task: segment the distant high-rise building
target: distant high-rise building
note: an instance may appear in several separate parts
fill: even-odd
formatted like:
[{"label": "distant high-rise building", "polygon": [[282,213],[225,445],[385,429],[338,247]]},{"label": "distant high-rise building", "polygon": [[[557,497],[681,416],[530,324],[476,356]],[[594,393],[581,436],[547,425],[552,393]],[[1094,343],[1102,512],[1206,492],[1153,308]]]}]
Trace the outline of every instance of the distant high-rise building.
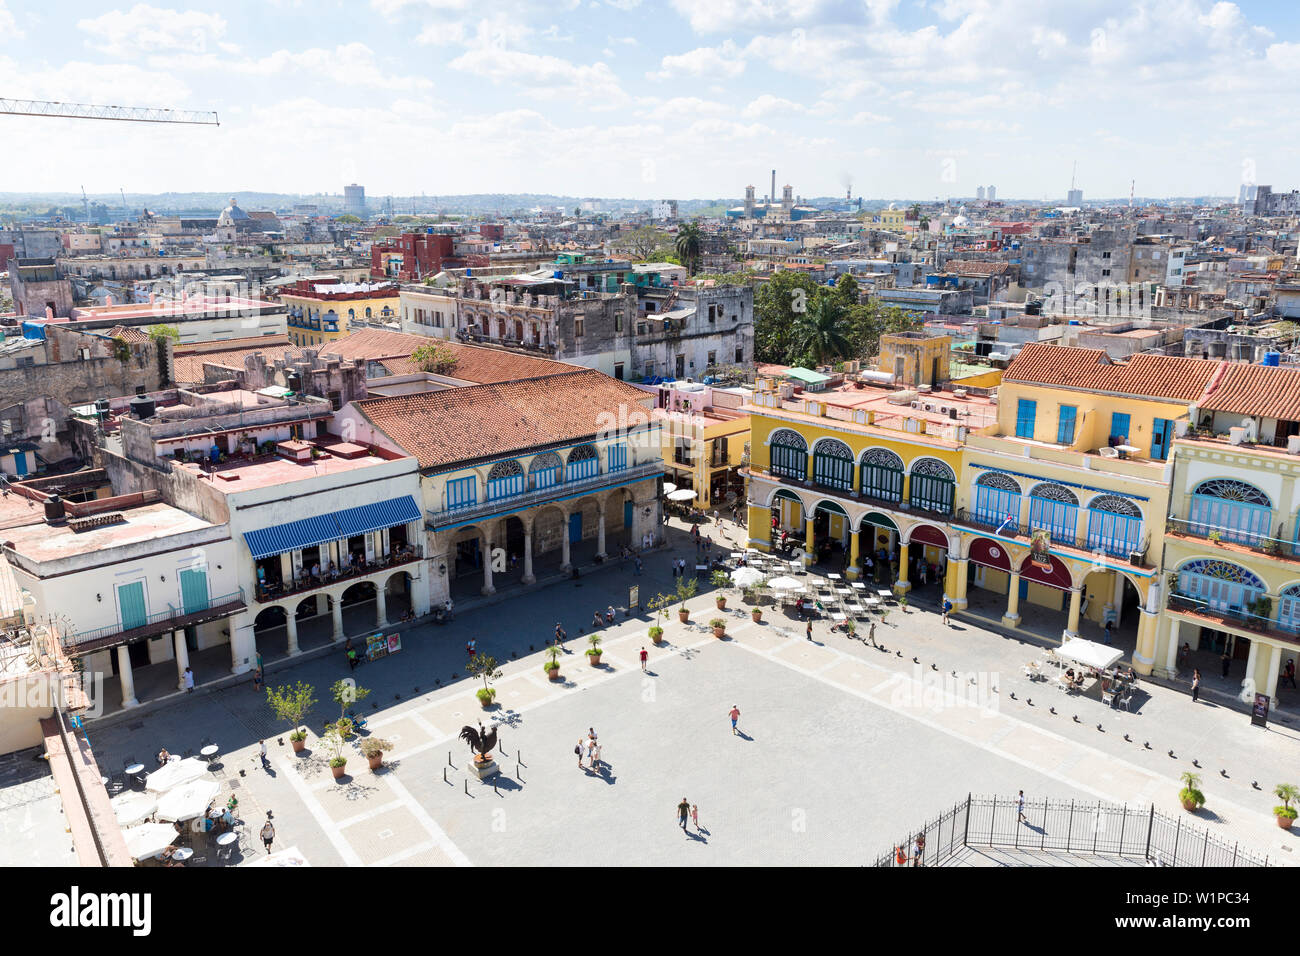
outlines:
[{"label": "distant high-rise building", "polygon": [[651,210],[651,218],[657,220],[674,220],[678,218],[678,209],[676,200],[660,200],[652,203]]},{"label": "distant high-rise building", "polygon": [[1081,207],[1083,203],[1083,190],[1075,188],[1069,190],[1067,196],[1066,205],[1070,207]]},{"label": "distant high-rise building", "polygon": [[1253,184],[1244,183],[1240,185],[1238,203],[1243,205],[1255,202],[1257,191],[1257,187]]},{"label": "distant high-rise building", "polygon": [[362,217],[366,214],[366,203],[364,186],[353,184],[345,186],[344,193],[344,202],[345,212]]},{"label": "distant high-rise building", "polygon": [[996,200],[996,187],[993,185],[989,185],[987,188],[986,198],[991,201]]},{"label": "distant high-rise building", "polygon": [[977,200],[984,200],[986,197],[986,191],[984,186],[978,186],[976,196]]}]

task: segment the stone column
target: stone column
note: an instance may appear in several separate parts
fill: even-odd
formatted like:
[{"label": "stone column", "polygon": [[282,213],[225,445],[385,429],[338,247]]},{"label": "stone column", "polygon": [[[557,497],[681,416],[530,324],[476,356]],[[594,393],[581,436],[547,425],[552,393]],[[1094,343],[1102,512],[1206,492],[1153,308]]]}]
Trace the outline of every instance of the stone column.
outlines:
[{"label": "stone column", "polygon": [[598,508],[597,549],[596,557],[602,559],[606,558],[605,523],[605,506]]},{"label": "stone column", "polygon": [[535,583],[536,579],[533,572],[533,564],[532,525],[525,526],[524,545],[524,559],[522,583],[527,584]]},{"label": "stone column", "polygon": [[1172,677],[1176,672],[1178,650],[1180,642],[1180,621],[1170,617],[1167,633],[1168,637],[1165,656],[1164,674],[1160,676]]},{"label": "stone column", "polygon": [[185,633],[183,629],[179,629],[173,632],[174,655],[177,667],[178,681],[177,687],[181,690],[185,689],[184,672],[189,667],[188,650],[185,639]]},{"label": "stone column", "polygon": [[944,584],[946,597],[952,603],[954,610],[966,607],[966,574],[968,567],[967,560],[959,557],[955,557],[949,554],[947,558],[947,565]]},{"label": "stone column", "polygon": [[1076,587],[1070,589],[1067,626],[1062,639],[1067,640],[1078,638],[1079,634],[1082,588]]},{"label": "stone column", "polygon": [[806,519],[805,546],[805,555],[803,561],[805,567],[810,567],[815,561],[816,554],[815,547],[814,516],[808,515]]},{"label": "stone column", "polygon": [[1159,615],[1142,608],[1139,624],[1137,643],[1133,657],[1134,670],[1144,675],[1151,674],[1154,665],[1156,643],[1159,627]]},{"label": "stone column", "polygon": [[1282,647],[1278,645],[1272,645],[1267,666],[1267,671],[1262,681],[1257,680],[1257,692],[1267,694],[1272,702],[1276,703],[1276,692],[1282,661]]},{"label": "stone column", "polygon": [[483,536],[483,560],[484,582],[481,591],[482,595],[490,595],[495,593],[495,588],[493,584],[492,559],[492,555],[493,543],[485,533]]},{"label": "stone column", "polygon": [[1256,640],[1251,640],[1248,654],[1248,658],[1245,669],[1245,677],[1255,683],[1255,693],[1260,692],[1259,687],[1259,683],[1256,677],[1256,669],[1259,657],[1258,652],[1261,644]]},{"label": "stone column", "polygon": [[910,589],[910,583],[908,579],[909,567],[909,545],[900,543],[898,576],[894,588],[896,595],[901,596],[906,594]]},{"label": "stone column", "polygon": [[847,577],[851,580],[857,580],[860,576],[860,532],[851,532],[850,537],[850,562],[847,571]]},{"label": "stone column", "polygon": [[566,513],[561,525],[561,542],[562,558],[561,571],[571,571],[570,543],[569,538],[568,514]]},{"label": "stone column", "polygon": [[287,651],[288,655],[293,656],[300,653],[298,642],[298,635],[296,617],[296,611],[292,609],[286,610],[286,623]]},{"label": "stone column", "polygon": [[386,588],[384,582],[376,582],[376,628],[382,628],[388,626],[386,599]]},{"label": "stone column", "polygon": [[121,645],[117,647],[117,653],[122,694],[122,708],[128,708],[138,706],[139,702],[136,698],[134,684],[132,667],[129,654],[129,646]]},{"label": "stone column", "polygon": [[339,641],[344,639],[343,618],[341,600],[335,597],[331,606],[332,620],[332,640]]},{"label": "stone column", "polygon": [[1017,627],[1021,619],[1018,609],[1020,577],[1019,573],[1014,571],[1009,574],[1009,586],[1007,610],[1002,619],[1003,624],[1010,627]]}]

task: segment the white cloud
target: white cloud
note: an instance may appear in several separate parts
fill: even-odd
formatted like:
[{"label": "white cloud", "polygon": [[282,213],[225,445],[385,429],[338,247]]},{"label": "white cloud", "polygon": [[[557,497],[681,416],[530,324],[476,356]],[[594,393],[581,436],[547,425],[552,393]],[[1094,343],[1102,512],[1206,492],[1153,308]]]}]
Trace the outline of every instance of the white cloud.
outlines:
[{"label": "white cloud", "polygon": [[468,50],[449,64],[451,68],[489,79],[495,83],[514,83],[524,88],[528,95],[536,98],[579,97],[589,109],[613,109],[626,103],[628,99],[612,70],[602,62],[586,65],[579,65],[562,58],[493,47],[476,47]]},{"label": "white cloud", "polygon": [[25,34],[18,28],[17,23],[12,13],[7,10],[5,0],[0,0],[0,43],[16,39],[21,39]]},{"label": "white cloud", "polygon": [[707,100],[696,97],[675,97],[665,100],[660,100],[653,98],[645,98],[638,102],[645,108],[643,115],[656,120],[668,120],[680,122],[684,120],[693,119],[705,115],[724,115],[734,112],[733,107],[720,102]]},{"label": "white cloud", "polygon": [[67,102],[95,103],[102,102],[104,89],[113,89],[113,101],[121,105],[171,107],[183,102],[191,94],[188,86],[172,75],[144,69],[131,64],[96,64],[74,61],[53,69],[33,70],[22,67],[12,59],[0,57],[0,88],[5,91],[6,96]]},{"label": "white cloud", "polygon": [[225,19],[217,14],[157,8],[141,3],[126,11],[114,10],[95,18],[79,20],[77,28],[90,35],[87,44],[108,55],[126,58],[141,57],[176,51],[188,51],[195,54],[204,54],[226,34],[227,26]]},{"label": "white cloud", "polygon": [[[838,5],[832,0],[706,0],[672,0],[672,6],[681,15],[687,18],[692,29],[701,33],[744,30],[749,28],[778,26],[809,21]],[[893,6],[888,3],[872,5]]]},{"label": "white cloud", "polygon": [[647,74],[648,78],[662,80],[671,79],[681,76],[735,78],[745,71],[745,62],[733,41],[727,40],[718,47],[700,47],[683,54],[663,56],[660,70]]}]

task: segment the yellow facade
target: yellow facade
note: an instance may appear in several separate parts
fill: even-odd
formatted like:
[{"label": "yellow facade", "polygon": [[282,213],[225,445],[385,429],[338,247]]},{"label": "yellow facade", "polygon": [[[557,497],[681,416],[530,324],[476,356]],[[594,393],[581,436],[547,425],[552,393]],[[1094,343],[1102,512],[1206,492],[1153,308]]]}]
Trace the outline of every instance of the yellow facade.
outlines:
[{"label": "yellow facade", "polygon": [[286,293],[280,297],[289,314],[287,329],[291,342],[301,347],[317,347],[347,336],[351,332],[350,321],[381,321],[387,319],[398,321],[400,300],[398,294],[382,297],[359,297],[354,299],[339,297],[329,299]]},{"label": "yellow facade", "polygon": [[881,335],[880,340],[879,369],[893,374],[895,383],[902,386],[927,385],[948,381],[952,340],[950,336],[929,336],[916,332]]},{"label": "yellow facade", "polygon": [[726,419],[685,414],[669,416],[660,421],[661,449],[667,480],[681,487],[688,487],[681,479],[689,478],[689,487],[696,491],[696,498],[689,504],[698,509],[710,510],[723,505],[723,499],[716,499],[712,495],[716,484],[725,489],[732,473],[744,463],[746,445],[750,437],[750,420],[748,416]]}]

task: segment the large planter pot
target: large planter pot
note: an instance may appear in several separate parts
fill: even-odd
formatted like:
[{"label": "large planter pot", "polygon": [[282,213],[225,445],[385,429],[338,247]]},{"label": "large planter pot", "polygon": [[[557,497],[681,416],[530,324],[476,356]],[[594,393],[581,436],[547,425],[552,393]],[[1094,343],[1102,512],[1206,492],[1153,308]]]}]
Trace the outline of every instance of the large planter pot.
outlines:
[{"label": "large planter pot", "polygon": [[650,635],[651,639],[654,644],[658,645],[663,643],[664,639],[662,632]]},{"label": "large planter pot", "polygon": [[346,771],[346,764],[330,767],[334,779],[339,779],[345,775]]},{"label": "large planter pot", "polygon": [[1189,812],[1196,812],[1198,806],[1195,801],[1189,800],[1182,800],[1181,802],[1184,809]]},{"label": "large planter pot", "polygon": [[753,608],[751,611],[751,617],[754,623],[760,623],[762,619],[762,611],[758,608]]},{"label": "large planter pot", "polygon": [[726,630],[725,626],[721,627],[713,627],[713,634],[716,638],[720,639],[724,638],[726,634]]},{"label": "large planter pot", "polygon": [[293,751],[297,753],[304,751],[306,747],[306,743],[305,739],[292,739],[291,742]]},{"label": "large planter pot", "polygon": [[371,755],[368,757],[369,769],[372,771],[376,771],[382,767],[383,763],[383,755],[382,752]]},{"label": "large planter pot", "polygon": [[1277,825],[1281,828],[1288,830],[1292,828],[1292,826],[1295,821],[1295,817],[1279,816],[1276,817]]},{"label": "large planter pot", "polygon": [[494,698],[490,697],[482,697],[478,698],[482,709],[485,710],[489,709],[494,703]]},{"label": "large planter pot", "polygon": [[554,681],[558,681],[561,679],[560,670],[557,666],[557,668],[547,669],[546,672],[549,680]]},{"label": "large planter pot", "polygon": [[727,600],[725,596],[720,596],[716,598],[716,607],[720,610],[724,610],[726,606],[726,600]]},{"label": "large planter pot", "polygon": [[689,610],[683,608],[678,611],[678,614],[680,623],[685,624],[689,622]]},{"label": "large planter pot", "polygon": [[601,653],[587,654],[589,665],[594,667],[599,665],[601,660]]}]

